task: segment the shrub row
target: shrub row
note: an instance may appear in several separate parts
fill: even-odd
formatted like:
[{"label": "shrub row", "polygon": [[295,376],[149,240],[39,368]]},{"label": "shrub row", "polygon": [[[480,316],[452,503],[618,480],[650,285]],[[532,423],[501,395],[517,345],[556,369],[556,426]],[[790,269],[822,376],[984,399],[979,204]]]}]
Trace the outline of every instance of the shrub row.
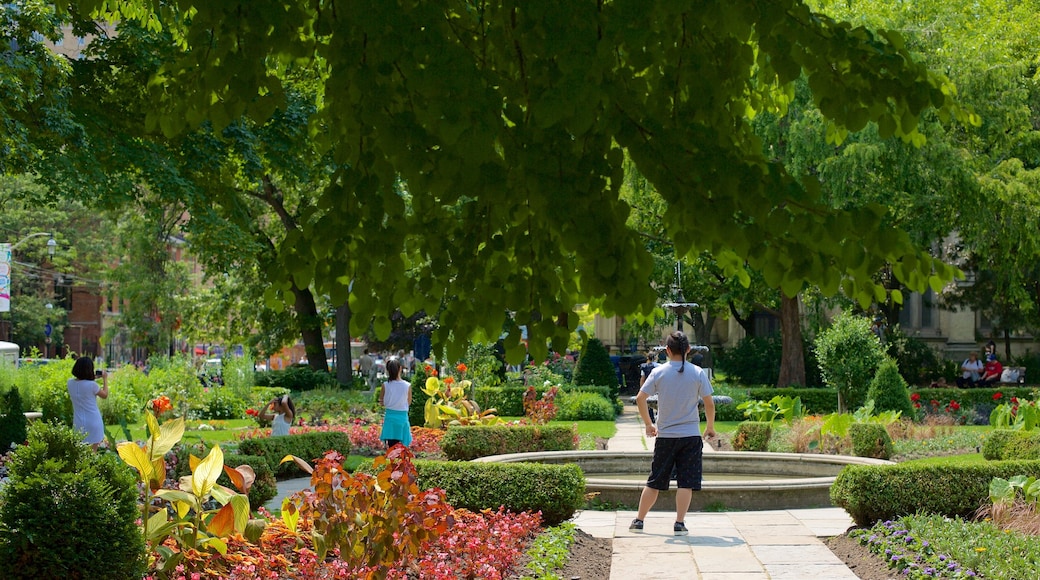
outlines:
[{"label": "shrub row", "polygon": [[[497,510],[501,505],[511,512],[540,511],[544,522],[547,526],[557,525],[571,518],[585,503],[585,482],[583,473],[577,465],[548,465],[528,463],[486,463],[416,460],[414,464],[418,473],[417,485],[421,489],[440,488],[445,490],[447,500],[452,506],[477,511],[488,509]],[[370,460],[359,467],[360,471],[373,473]]]},{"label": "shrub row", "polygon": [[[943,405],[948,404],[951,400],[955,400],[963,407],[971,407],[982,404],[987,404],[991,405],[1009,402],[1012,397],[1016,397],[1022,400],[1031,400],[1036,392],[1036,388],[1012,386],[999,386],[995,387],[962,389],[958,388],[922,388],[911,391],[920,394],[922,404],[934,399],[938,401]],[[1000,399],[994,400],[994,396],[998,391],[1002,395]]]},{"label": "shrub row", "polygon": [[957,466],[943,465],[911,465],[845,466],[830,489],[830,496],[834,505],[844,508],[859,526],[869,526],[878,521],[890,520],[920,512],[930,513],[951,517],[970,518],[989,497],[989,484],[994,477],[1008,478],[1022,474],[1040,477],[1040,461],[1006,461],[990,464]]},{"label": "shrub row", "polygon": [[277,370],[255,373],[254,379],[256,386],[285,388],[294,391],[306,391],[326,387],[340,387],[339,383],[334,376],[327,372],[313,369],[305,365],[294,365],[281,370]]},{"label": "shrub row", "polygon": [[[475,389],[474,398],[481,409],[495,408],[497,416],[514,417],[524,416],[523,399],[527,387],[519,386],[509,386],[507,387],[479,387]],[[560,390],[567,393],[583,392],[600,394],[606,401],[611,401],[611,388],[606,386],[589,385],[567,386]],[[551,387],[535,386],[536,395],[539,399]],[[414,399],[414,386],[413,388],[413,401]]]},{"label": "shrub row", "polygon": [[315,432],[277,437],[254,438],[243,440],[238,447],[240,454],[261,457],[266,461],[276,477],[299,477],[307,475],[294,462],[278,463],[287,455],[294,455],[312,463],[316,459],[321,457],[329,450],[335,450],[345,457],[351,452],[351,444],[347,433],[335,431]]},{"label": "shrub row", "polygon": [[800,398],[806,413],[824,415],[837,412],[837,391],[829,388],[791,388],[759,387],[749,389],[748,399],[767,401],[778,395]]},{"label": "shrub row", "polygon": [[572,450],[576,448],[577,433],[574,427],[558,425],[502,426],[453,426],[448,429],[440,443],[442,449],[448,459],[468,461],[480,457],[503,454],[527,452]]},{"label": "shrub row", "polygon": [[984,458],[988,460],[1040,460],[1040,432],[1034,431],[1021,431],[1001,429],[995,431],[986,438],[982,450]]}]

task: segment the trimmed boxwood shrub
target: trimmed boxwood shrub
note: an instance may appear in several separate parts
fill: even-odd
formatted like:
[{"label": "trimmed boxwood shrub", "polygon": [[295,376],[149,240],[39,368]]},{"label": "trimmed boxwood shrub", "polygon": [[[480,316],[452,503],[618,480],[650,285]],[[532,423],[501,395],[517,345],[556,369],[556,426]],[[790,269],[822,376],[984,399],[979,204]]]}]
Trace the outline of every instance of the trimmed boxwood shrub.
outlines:
[{"label": "trimmed boxwood shrub", "polygon": [[[823,415],[837,412],[837,390],[826,388],[791,388],[759,387],[750,389],[747,399],[768,401],[779,394],[793,398],[797,397],[801,399],[803,407],[807,414],[818,414]],[[739,418],[743,418],[742,411]]]},{"label": "trimmed boxwood shrub", "polygon": [[844,508],[859,526],[869,526],[878,521],[891,520],[921,512],[953,517],[970,518],[981,505],[989,499],[989,484],[994,477],[1009,478],[1020,474],[1040,476],[1040,461],[1006,461],[980,465],[882,465],[873,466],[855,465],[845,466],[830,489],[831,500],[836,506]]},{"label": "trimmed boxwood shrub", "polygon": [[265,459],[276,477],[299,477],[307,475],[294,462],[278,463],[287,455],[292,454],[312,463],[315,459],[320,458],[329,450],[335,450],[345,457],[350,453],[352,447],[347,433],[335,431],[315,432],[275,437],[252,438],[244,440],[239,444],[238,450],[241,455],[259,456]]},{"label": "trimmed boxwood shrub", "polygon": [[9,465],[9,481],[0,491],[0,567],[5,578],[67,578],[112,579],[140,578],[146,570],[144,542],[135,520],[139,517],[137,479],[134,471],[113,453],[96,453],[82,442],[82,433],[66,427],[40,421],[30,425],[27,445],[17,448]]},{"label": "trimmed boxwood shrub", "polygon": [[556,400],[557,410],[556,419],[564,421],[613,421],[615,417],[615,408],[607,399],[598,394],[586,392],[565,392],[560,393]]},{"label": "trimmed boxwood shrub", "polygon": [[12,443],[21,444],[25,442],[27,437],[27,421],[25,417],[20,395],[18,388],[11,388],[6,394],[2,395],[2,402],[0,402],[0,454],[5,453],[11,448]]},{"label": "trimmed boxwood shrub", "polygon": [[999,429],[990,434],[985,440],[982,450],[983,457],[988,460],[1035,460],[1040,459],[1040,432],[1034,431],[1029,432],[1003,429]]},{"label": "trimmed boxwood shrub", "polygon": [[885,426],[875,423],[855,423],[850,425],[849,434],[852,444],[853,455],[861,457],[869,457],[879,459],[889,459],[893,452],[893,444]]},{"label": "trimmed boxwood shrub", "polygon": [[581,385],[594,385],[607,386],[611,388],[610,398],[616,397],[620,389],[616,370],[605,347],[599,339],[593,338],[588,341],[577,362],[573,379],[573,383]]},{"label": "trimmed boxwood shrub", "polygon": [[547,526],[557,525],[571,518],[585,503],[585,481],[583,472],[576,464],[548,465],[528,463],[494,463],[417,460],[414,463],[418,472],[418,485],[420,489],[441,488],[445,490],[447,500],[452,506],[477,511],[485,509],[497,510],[501,505],[511,512],[540,511],[544,522]]},{"label": "trimmed boxwood shrub", "polygon": [[576,432],[574,426],[550,425],[510,426],[499,425],[495,426],[453,426],[448,429],[441,441],[440,445],[446,457],[451,460],[470,460],[480,457],[512,453],[572,450],[576,449]]},{"label": "trimmed boxwood shrub", "polygon": [[772,431],[772,424],[768,422],[745,421],[738,425],[737,431],[733,439],[733,446],[736,451],[768,451],[768,446]]},{"label": "trimmed boxwood shrub", "polygon": [[902,417],[911,418],[915,417],[915,411],[910,398],[907,383],[901,374],[896,361],[887,358],[879,367],[867,391],[867,399],[875,402],[875,411],[879,413],[885,411],[900,411]]}]

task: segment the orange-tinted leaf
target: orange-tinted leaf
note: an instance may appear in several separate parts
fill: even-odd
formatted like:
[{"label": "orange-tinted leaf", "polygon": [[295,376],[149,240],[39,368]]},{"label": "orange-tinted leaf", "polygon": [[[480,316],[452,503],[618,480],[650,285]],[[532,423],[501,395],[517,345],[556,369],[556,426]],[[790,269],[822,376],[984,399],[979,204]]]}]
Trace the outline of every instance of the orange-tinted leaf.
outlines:
[{"label": "orange-tinted leaf", "polygon": [[208,532],[219,537],[225,537],[230,534],[235,530],[235,516],[233,506],[229,503],[221,508],[210,521],[207,527]]}]

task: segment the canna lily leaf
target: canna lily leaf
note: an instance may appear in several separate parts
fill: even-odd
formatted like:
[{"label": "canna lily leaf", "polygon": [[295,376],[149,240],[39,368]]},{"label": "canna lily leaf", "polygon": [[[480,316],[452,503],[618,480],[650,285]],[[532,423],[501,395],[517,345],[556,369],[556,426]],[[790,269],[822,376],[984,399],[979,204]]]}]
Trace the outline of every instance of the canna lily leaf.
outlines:
[{"label": "canna lily leaf", "polygon": [[147,455],[143,449],[133,442],[125,442],[118,445],[117,450],[119,457],[129,465],[137,470],[140,476],[141,481],[149,481],[153,478],[154,472],[154,468]]},{"label": "canna lily leaf", "polygon": [[310,475],[314,474],[313,473],[313,467],[303,459],[291,454],[283,457],[279,464],[279,465],[288,461],[292,461],[304,471]]},{"label": "canna lily leaf", "polygon": [[146,420],[152,435],[151,439],[149,452],[151,457],[161,457],[171,450],[182,438],[185,430],[185,421],[183,417],[168,421],[159,426],[153,415],[150,412],[146,414]]},{"label": "canna lily leaf", "polygon": [[209,494],[223,470],[223,454],[219,445],[215,445],[207,456],[193,471],[191,479],[192,483],[192,491],[199,499],[204,498]]},{"label": "canna lily leaf", "polygon": [[291,532],[296,533],[300,516],[300,514],[294,503],[287,497],[283,499],[281,510],[281,515],[283,522]]},{"label": "canna lily leaf", "polygon": [[227,546],[225,542],[219,538],[215,537],[210,537],[204,539],[199,542],[199,548],[212,548],[222,555],[226,555],[227,551]]},{"label": "canna lily leaf", "polygon": [[208,523],[207,528],[208,533],[221,537],[226,537],[234,531],[235,527],[235,518],[233,506],[229,503],[221,508]]}]

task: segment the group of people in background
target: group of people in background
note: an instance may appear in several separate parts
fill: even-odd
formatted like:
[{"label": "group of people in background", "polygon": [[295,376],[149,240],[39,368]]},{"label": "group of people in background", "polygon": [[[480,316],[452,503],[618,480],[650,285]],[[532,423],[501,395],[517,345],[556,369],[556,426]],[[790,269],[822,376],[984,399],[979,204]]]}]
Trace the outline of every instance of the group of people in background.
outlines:
[{"label": "group of people in background", "polygon": [[961,375],[957,380],[957,386],[962,388],[983,387],[996,384],[1001,382],[1004,369],[995,352],[996,348],[995,344],[991,340],[984,349],[985,362],[981,361],[974,351],[969,353],[968,357],[961,365]]}]

